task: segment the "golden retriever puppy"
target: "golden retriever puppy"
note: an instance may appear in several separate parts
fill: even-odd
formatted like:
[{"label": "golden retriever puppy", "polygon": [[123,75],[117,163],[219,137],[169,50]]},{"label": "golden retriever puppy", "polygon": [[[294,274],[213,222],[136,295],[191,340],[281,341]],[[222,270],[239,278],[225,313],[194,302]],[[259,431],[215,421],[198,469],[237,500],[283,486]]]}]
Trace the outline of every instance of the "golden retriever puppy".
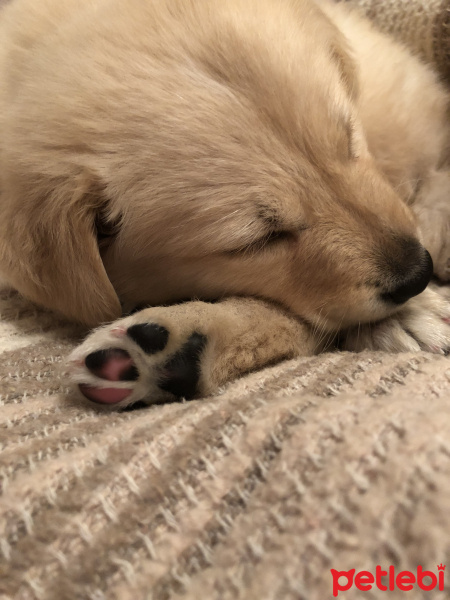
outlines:
[{"label": "golden retriever puppy", "polygon": [[[239,374],[280,359],[320,351],[326,338],[346,329],[347,347],[446,350],[450,344],[449,306],[438,294],[425,289],[434,269],[443,280],[448,278],[448,198],[450,179],[443,163],[449,131],[446,115],[448,95],[431,71],[399,46],[340,5],[301,0],[12,0],[0,14],[0,275],[28,298],[93,328],[141,306],[153,306],[97,330],[73,353],[73,377],[82,397],[117,409],[141,400],[154,401],[175,396],[192,397],[208,393]],[[381,321],[353,336],[351,327]],[[200,300],[163,307],[191,297]]]}]

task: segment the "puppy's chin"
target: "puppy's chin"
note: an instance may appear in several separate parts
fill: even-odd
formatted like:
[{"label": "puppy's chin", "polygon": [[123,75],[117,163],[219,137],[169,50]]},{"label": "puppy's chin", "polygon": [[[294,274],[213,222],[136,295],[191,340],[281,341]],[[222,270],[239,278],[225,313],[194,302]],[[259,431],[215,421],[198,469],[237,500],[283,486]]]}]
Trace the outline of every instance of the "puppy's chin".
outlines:
[{"label": "puppy's chin", "polygon": [[395,314],[401,306],[389,305],[373,296],[371,301],[362,302],[356,305],[345,305],[330,307],[326,310],[320,311],[314,315],[308,316],[306,320],[312,324],[314,328],[331,333],[340,331],[356,325],[365,324],[380,321]]}]

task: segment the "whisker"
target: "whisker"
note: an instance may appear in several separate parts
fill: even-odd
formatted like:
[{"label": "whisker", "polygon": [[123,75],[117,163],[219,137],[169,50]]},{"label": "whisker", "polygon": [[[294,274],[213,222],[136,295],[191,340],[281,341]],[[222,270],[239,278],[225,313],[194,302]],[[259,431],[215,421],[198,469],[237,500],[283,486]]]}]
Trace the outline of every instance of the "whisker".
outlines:
[{"label": "whisker", "polygon": [[348,306],[345,311],[342,315],[338,326],[336,332],[331,332],[331,335],[325,347],[325,351],[328,350],[329,346],[331,345],[333,341],[335,341],[338,334],[341,329],[342,324],[344,320],[347,315],[349,308]]},{"label": "whisker", "polygon": [[324,340],[328,337],[329,333],[329,331],[327,330],[325,322],[323,322],[320,327],[319,337],[318,339],[317,346],[319,349],[322,345]]},{"label": "whisker", "polygon": [[320,306],[319,314],[318,312],[316,323],[315,321],[315,323],[312,331],[312,335],[315,336],[318,332],[320,325],[320,318],[322,314],[323,309],[325,305],[325,303]]}]

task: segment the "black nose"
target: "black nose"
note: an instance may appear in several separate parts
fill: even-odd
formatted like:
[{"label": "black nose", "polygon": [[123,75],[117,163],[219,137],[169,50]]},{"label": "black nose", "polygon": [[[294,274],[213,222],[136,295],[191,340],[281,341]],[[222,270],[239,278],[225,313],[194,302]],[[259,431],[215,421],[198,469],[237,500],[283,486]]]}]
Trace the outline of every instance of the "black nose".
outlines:
[{"label": "black nose", "polygon": [[[395,283],[389,291],[386,291],[381,294],[383,300],[396,304],[402,304],[411,298],[421,293],[427,286],[433,274],[433,263],[429,252],[420,246],[418,251],[413,252],[414,260],[414,264],[408,268],[405,274],[396,277]],[[413,258],[411,254],[409,259]]]}]

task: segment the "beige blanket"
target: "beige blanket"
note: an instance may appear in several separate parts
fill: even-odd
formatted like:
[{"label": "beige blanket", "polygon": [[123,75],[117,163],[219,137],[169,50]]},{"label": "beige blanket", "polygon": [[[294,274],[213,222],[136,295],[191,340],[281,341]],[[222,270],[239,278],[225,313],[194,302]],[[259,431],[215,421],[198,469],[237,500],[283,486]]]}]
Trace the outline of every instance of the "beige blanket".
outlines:
[{"label": "beige blanket", "polygon": [[[415,572],[419,564],[435,572],[437,564],[450,562],[450,400],[449,396],[450,364],[446,357],[427,354],[337,353],[286,362],[231,384],[217,397],[186,403],[175,403],[122,413],[105,414],[71,404],[59,376],[61,364],[74,342],[74,329],[12,294],[0,295],[0,402],[0,474],[2,482],[0,533],[0,598],[60,600],[163,600],[168,598],[242,600],[282,599],[327,600],[332,598],[332,570],[375,570],[377,564]],[[361,593],[354,587],[338,597],[360,599]],[[420,591],[408,593],[408,598],[425,598]],[[449,598],[437,592],[429,598]]]},{"label": "beige blanket", "polygon": [[[334,597],[331,569],[375,572],[376,566],[416,572],[419,564],[437,574],[437,564],[450,564],[450,361],[445,357],[427,354],[336,353],[286,362],[231,384],[217,397],[186,403],[175,403],[117,414],[106,414],[72,404],[60,375],[62,362],[80,333],[17,296],[6,292],[0,295],[0,484],[0,600],[161,600],[183,598],[190,600],[330,600]],[[416,22],[418,0],[354,0],[384,27],[392,29],[448,75],[448,0],[430,1]],[[371,591],[361,592],[354,586],[337,597],[350,600],[396,598],[444,600],[449,597],[450,575],[443,591]],[[399,6],[406,16],[403,22],[399,16]],[[426,33],[416,24],[427,23]]]},{"label": "beige blanket", "polygon": [[350,5],[359,7],[361,11],[372,19],[379,29],[394,36],[401,41],[427,62],[433,63],[446,81],[450,81],[450,0],[346,0]]}]

